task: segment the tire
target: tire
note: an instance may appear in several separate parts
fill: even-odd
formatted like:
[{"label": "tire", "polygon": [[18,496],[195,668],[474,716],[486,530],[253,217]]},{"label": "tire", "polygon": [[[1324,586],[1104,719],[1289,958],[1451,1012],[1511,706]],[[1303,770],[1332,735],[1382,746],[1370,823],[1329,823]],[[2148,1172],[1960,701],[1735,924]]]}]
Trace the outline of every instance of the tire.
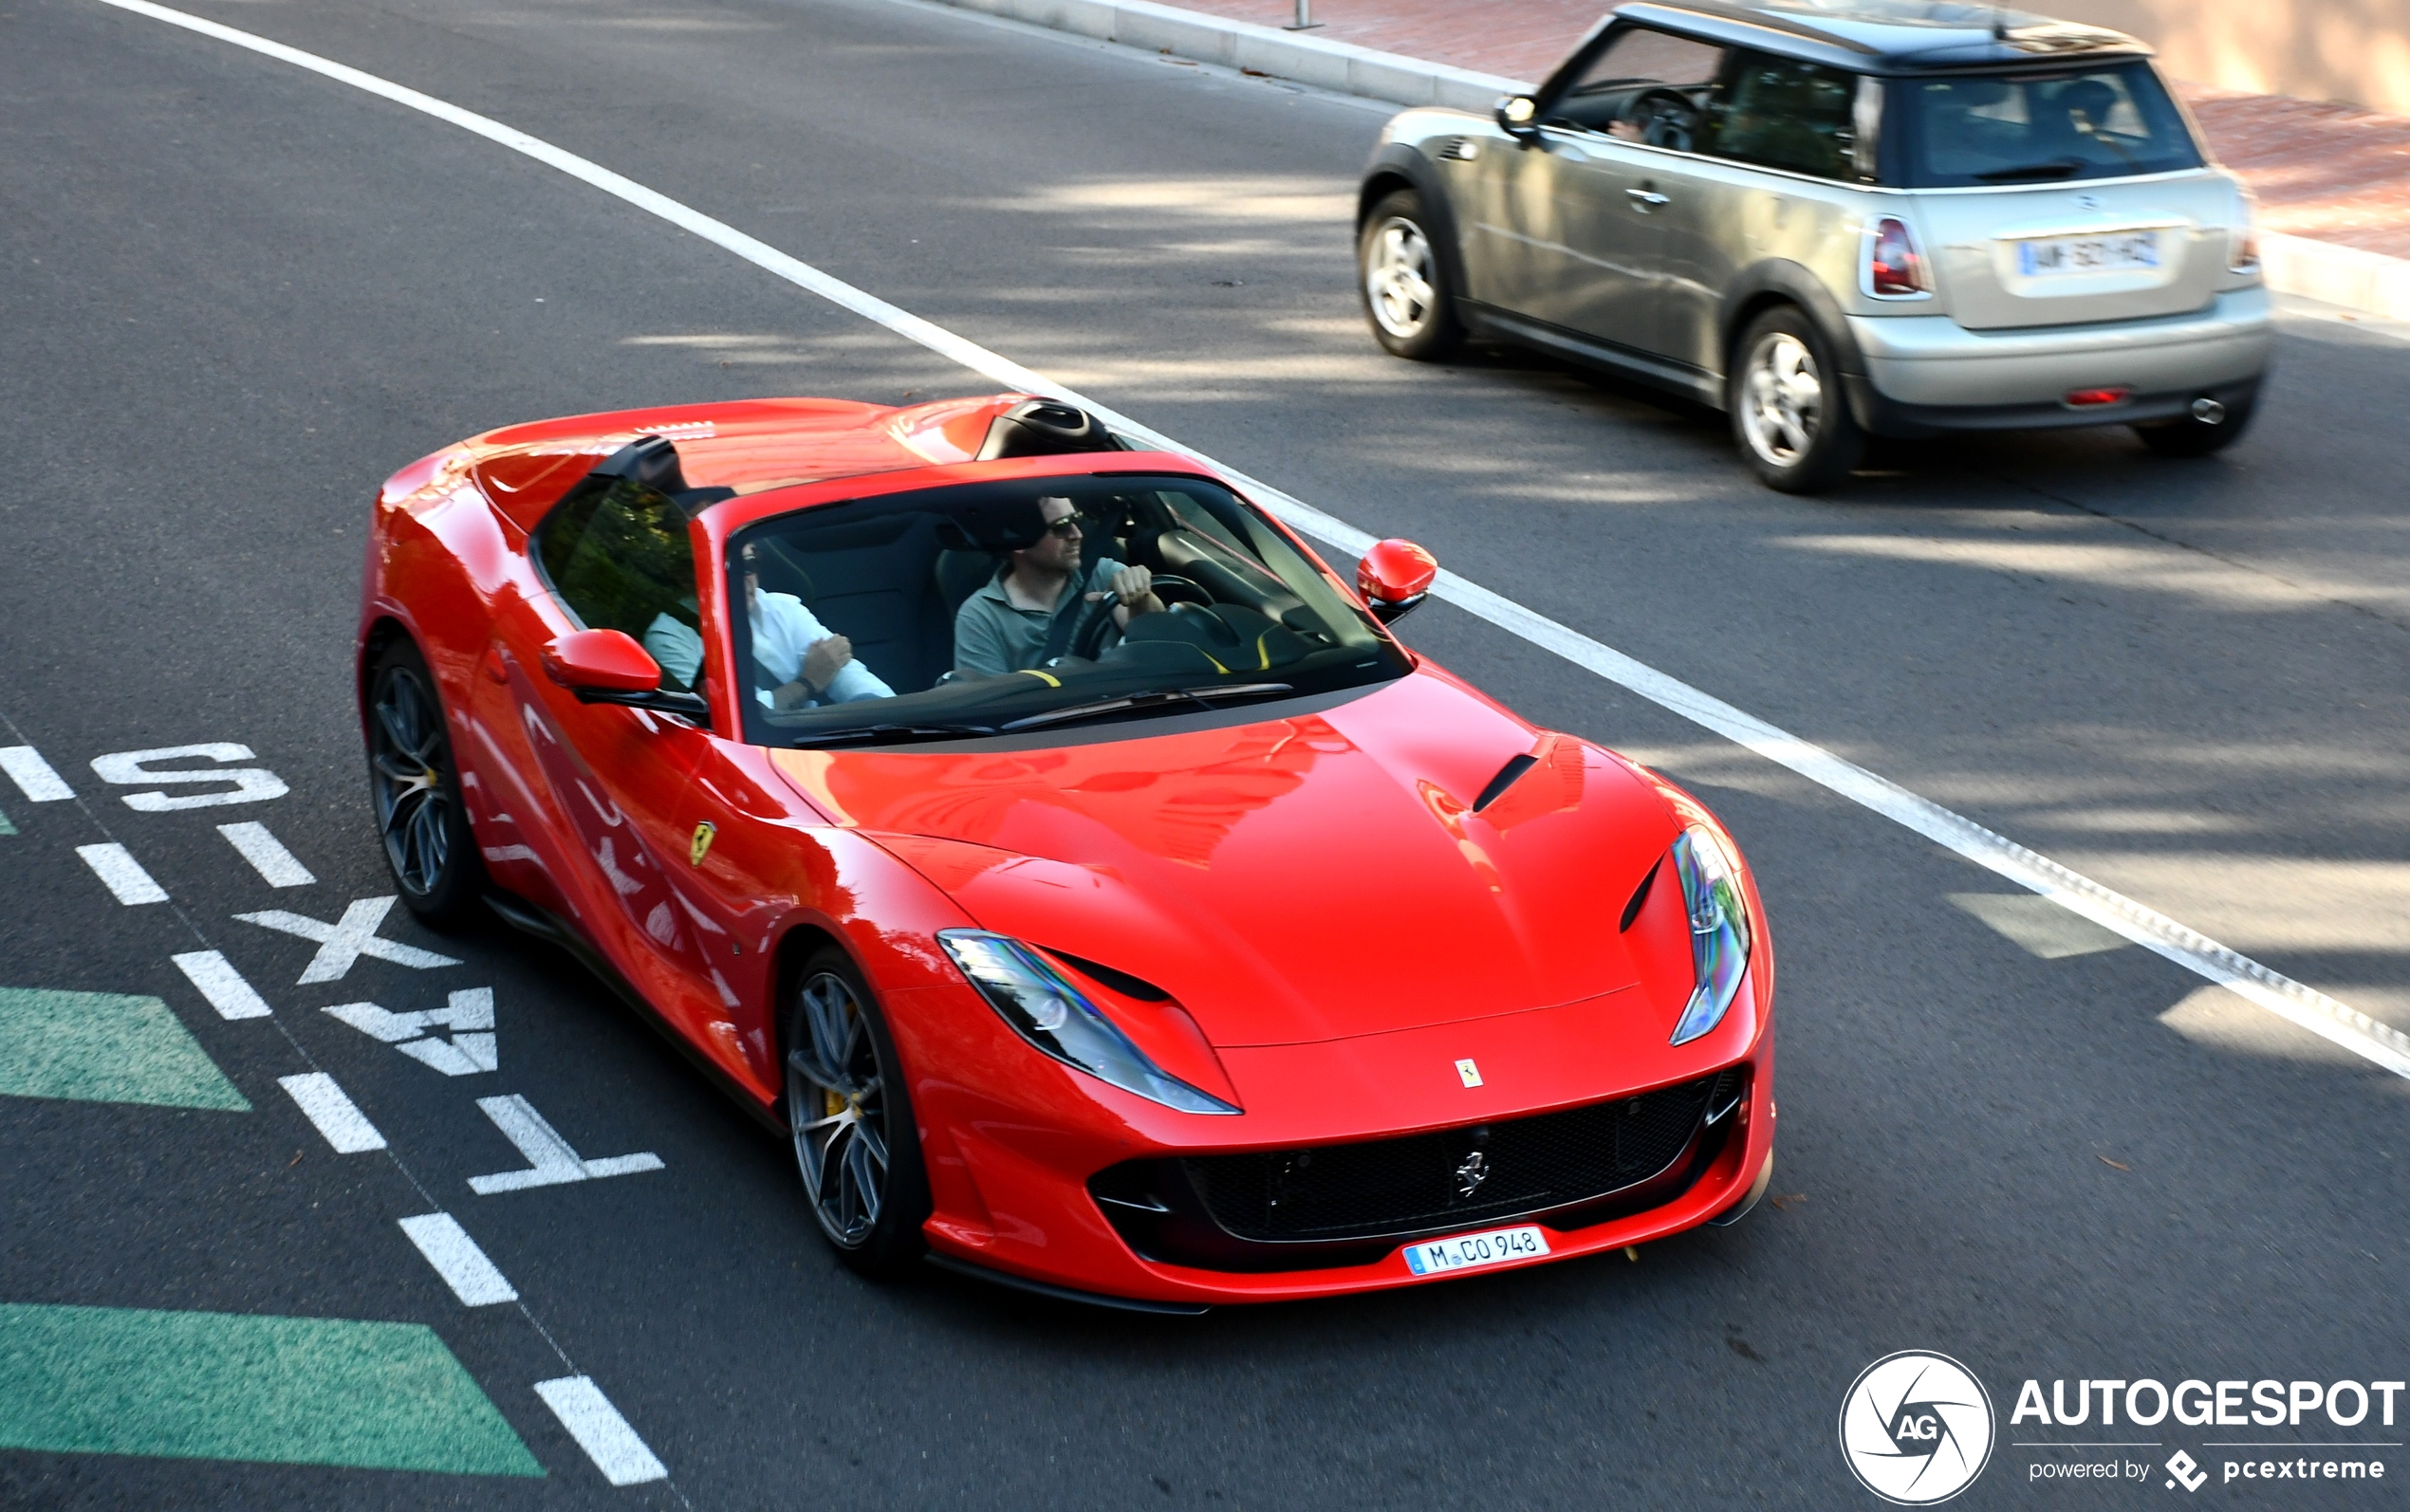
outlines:
[{"label": "tire", "polygon": [[1863,455],[1864,437],[1849,409],[1830,346],[1813,322],[1796,306],[1783,305],[1763,312],[1752,323],[1733,348],[1725,390],[1735,441],[1763,483],[1780,491],[1802,494],[1828,489],[1852,470]]},{"label": "tire", "polygon": [[932,1209],[917,1127],[891,1036],[859,970],[842,950],[825,946],[805,963],[788,992],[781,1016],[788,1125],[806,1196],[825,1236],[845,1264],[865,1276],[889,1279],[923,1253],[921,1226]]},{"label": "tire", "polygon": [[1381,199],[1363,222],[1359,238],[1359,287],[1375,337],[1391,354],[1424,362],[1441,360],[1461,344],[1464,334],[1437,245],[1427,232],[1429,223],[1417,192],[1400,189]]},{"label": "tire", "polygon": [[437,688],[419,651],[409,638],[400,636],[377,655],[369,673],[365,729],[373,807],[391,875],[402,902],[420,920],[438,929],[459,927],[476,914],[488,881],[461,801],[462,790]]},{"label": "tire", "polygon": [[2178,419],[2131,427],[2144,445],[2159,455],[2174,457],[2197,457],[2215,453],[2241,436],[2253,416],[2256,395],[2224,407],[2215,422],[2207,422],[2189,415]]}]

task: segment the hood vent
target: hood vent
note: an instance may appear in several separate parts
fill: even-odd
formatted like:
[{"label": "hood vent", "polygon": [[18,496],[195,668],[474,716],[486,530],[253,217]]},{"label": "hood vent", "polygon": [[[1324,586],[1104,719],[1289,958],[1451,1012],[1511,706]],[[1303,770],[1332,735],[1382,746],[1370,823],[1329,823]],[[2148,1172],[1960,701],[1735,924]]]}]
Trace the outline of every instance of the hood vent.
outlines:
[{"label": "hood vent", "polygon": [[1537,764],[1537,758],[1529,754],[1520,754],[1510,759],[1492,779],[1473,803],[1471,811],[1478,813],[1490,806],[1505,794],[1515,782]]}]

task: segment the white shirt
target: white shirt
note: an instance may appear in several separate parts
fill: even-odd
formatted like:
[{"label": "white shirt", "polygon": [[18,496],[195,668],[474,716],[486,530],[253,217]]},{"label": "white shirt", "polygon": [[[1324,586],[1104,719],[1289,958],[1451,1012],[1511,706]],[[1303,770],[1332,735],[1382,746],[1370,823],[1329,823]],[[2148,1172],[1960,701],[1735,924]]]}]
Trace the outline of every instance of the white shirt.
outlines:
[{"label": "white shirt", "polygon": [[[753,594],[750,621],[753,656],[780,687],[800,677],[804,655],[811,646],[832,635],[795,596],[770,592]],[[699,634],[664,613],[649,624],[642,641],[667,674],[681,686],[692,687],[701,669],[703,647]],[[849,659],[815,702],[815,706],[894,696],[892,689],[857,659]],[[774,705],[772,691],[759,689],[756,695],[765,708]]]}]

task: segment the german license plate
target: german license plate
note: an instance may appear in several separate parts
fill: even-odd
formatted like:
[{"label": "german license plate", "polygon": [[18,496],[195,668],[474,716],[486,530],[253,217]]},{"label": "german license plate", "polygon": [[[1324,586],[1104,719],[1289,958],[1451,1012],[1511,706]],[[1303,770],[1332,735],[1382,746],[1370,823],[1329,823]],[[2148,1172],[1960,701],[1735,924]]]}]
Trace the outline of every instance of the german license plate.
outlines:
[{"label": "german license plate", "polygon": [[2052,276],[2157,268],[2161,265],[2157,230],[2139,230],[2086,236],[2029,239],[2016,243],[2019,272],[2026,276]]},{"label": "german license plate", "polygon": [[1534,1226],[1524,1226],[1405,1245],[1402,1254],[1411,1272],[1417,1276],[1442,1274],[1548,1255],[1550,1251],[1542,1229]]}]

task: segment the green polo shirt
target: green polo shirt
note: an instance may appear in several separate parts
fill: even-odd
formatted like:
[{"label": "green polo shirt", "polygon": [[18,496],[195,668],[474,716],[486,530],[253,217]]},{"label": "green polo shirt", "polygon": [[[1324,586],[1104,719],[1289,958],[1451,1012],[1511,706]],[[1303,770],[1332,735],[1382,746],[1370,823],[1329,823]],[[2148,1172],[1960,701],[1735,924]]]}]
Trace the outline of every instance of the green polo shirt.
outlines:
[{"label": "green polo shirt", "polygon": [[[1000,571],[963,601],[957,612],[955,634],[955,668],[960,675],[992,676],[1037,667],[1055,617],[1055,611],[1020,609],[1007,599]],[[1098,561],[1084,578],[1067,591],[1066,600],[1058,600],[1058,609],[1090,592],[1108,591],[1112,576],[1122,568],[1119,562],[1106,559]]]}]

